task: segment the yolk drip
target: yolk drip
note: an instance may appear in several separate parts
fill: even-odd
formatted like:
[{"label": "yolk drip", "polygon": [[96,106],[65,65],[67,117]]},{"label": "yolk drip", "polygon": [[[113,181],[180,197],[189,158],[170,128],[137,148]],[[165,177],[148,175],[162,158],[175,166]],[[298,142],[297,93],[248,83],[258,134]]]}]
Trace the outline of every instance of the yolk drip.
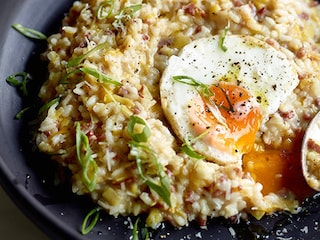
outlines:
[{"label": "yolk drip", "polygon": [[[207,97],[203,96],[195,101],[198,101],[190,113],[193,131],[195,135],[199,135],[209,129],[208,133],[202,140],[219,150],[230,154],[245,153],[250,151],[254,143],[256,134],[259,128],[262,118],[259,107],[248,91],[241,87],[223,82],[218,84],[210,86],[210,90],[213,96]],[[202,100],[202,104],[198,103]]]},{"label": "yolk drip", "polygon": [[291,148],[283,150],[275,149],[269,149],[261,151],[253,151],[244,155],[243,158],[243,167],[244,171],[249,172],[255,181],[261,183],[263,186],[262,192],[265,196],[269,193],[284,193],[289,190],[293,193],[298,200],[302,200],[309,196],[314,192],[307,184],[303,176],[301,165],[300,152],[301,138],[298,137],[292,144]]}]

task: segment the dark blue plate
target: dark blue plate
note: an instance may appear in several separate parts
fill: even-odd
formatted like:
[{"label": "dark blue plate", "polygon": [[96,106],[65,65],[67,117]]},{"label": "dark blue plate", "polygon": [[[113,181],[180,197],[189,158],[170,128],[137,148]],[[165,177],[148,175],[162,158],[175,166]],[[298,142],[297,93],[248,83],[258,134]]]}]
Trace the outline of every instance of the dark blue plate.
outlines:
[{"label": "dark blue plate", "polygon": [[[33,151],[30,141],[32,126],[25,120],[15,120],[13,116],[23,108],[34,104],[35,98],[22,100],[18,91],[6,83],[7,76],[22,71],[30,73],[33,77],[28,88],[35,97],[41,84],[46,78],[46,63],[41,61],[39,55],[46,47],[44,42],[30,40],[22,36],[11,28],[12,23],[20,23],[31,28],[37,29],[49,35],[58,31],[62,18],[72,4],[72,0],[4,0],[1,5],[0,12],[0,158],[0,183],[12,199],[29,218],[33,220],[51,239],[102,239],[117,240],[129,239],[132,234],[131,224],[136,218],[120,217],[115,219],[103,213],[98,223],[92,232],[85,236],[80,233],[80,227],[85,216],[94,206],[90,200],[85,197],[76,196],[71,193],[68,183],[56,185],[54,179],[56,178],[57,166],[44,156]],[[219,218],[209,221],[208,229],[200,229],[196,223],[191,223],[187,228],[177,229],[163,223],[157,231],[151,233],[153,239],[272,239],[319,239],[320,201],[317,195],[303,204],[303,211],[297,215],[292,215],[284,213],[266,217],[259,221],[252,220],[233,222]]]}]

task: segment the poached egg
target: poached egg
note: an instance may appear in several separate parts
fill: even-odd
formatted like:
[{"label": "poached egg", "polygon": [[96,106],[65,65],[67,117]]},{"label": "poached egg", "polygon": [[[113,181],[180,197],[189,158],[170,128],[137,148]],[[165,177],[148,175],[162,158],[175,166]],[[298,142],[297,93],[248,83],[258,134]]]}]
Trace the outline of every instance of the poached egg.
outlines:
[{"label": "poached egg", "polygon": [[274,48],[265,42],[251,36],[228,35],[222,40],[220,35],[198,39],[188,44],[181,50],[179,55],[170,57],[167,67],[163,73],[160,83],[160,91],[162,108],[173,130],[183,143],[188,145],[197,153],[202,155],[208,160],[221,164],[235,163],[241,161],[242,155],[252,149],[256,135],[261,125],[268,121],[270,115],[276,112],[281,104],[292,92],[299,82],[297,74],[284,53]]}]

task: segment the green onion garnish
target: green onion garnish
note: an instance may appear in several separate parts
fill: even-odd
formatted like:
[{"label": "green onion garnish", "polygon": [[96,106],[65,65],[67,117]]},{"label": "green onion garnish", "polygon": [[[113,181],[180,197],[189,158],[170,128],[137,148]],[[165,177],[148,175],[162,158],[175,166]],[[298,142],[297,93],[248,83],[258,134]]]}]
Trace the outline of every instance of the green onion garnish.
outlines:
[{"label": "green onion garnish", "polygon": [[32,108],[31,106],[24,108],[18,112],[15,116],[15,119],[19,120],[20,119],[21,119],[26,112]]},{"label": "green onion garnish", "polygon": [[68,67],[74,67],[78,65],[89,56],[93,53],[95,52],[109,47],[109,43],[107,42],[100,44],[96,46],[84,54],[78,57],[72,59],[68,61],[67,66]]},{"label": "green onion garnish", "polygon": [[115,20],[112,24],[116,29],[120,29],[124,30],[124,23],[129,20],[133,18],[134,14],[142,8],[142,4],[136,4],[138,5],[133,5],[126,7],[121,10],[119,14],[114,17],[115,19]]},{"label": "green onion garnish", "polygon": [[139,230],[141,230],[141,236],[143,240],[147,240],[151,239],[149,237],[149,232],[147,228],[145,227],[144,227],[140,229],[139,228],[138,223],[139,225],[140,218],[137,218],[137,219],[134,224],[133,226],[132,233],[132,240],[139,240]]},{"label": "green onion garnish", "polygon": [[57,97],[53,99],[52,100],[45,104],[39,109],[38,114],[39,115],[40,115],[47,110],[53,105],[60,101],[61,98],[59,97]]},{"label": "green onion garnish", "polygon": [[173,80],[178,82],[184,84],[191,86],[194,86],[201,96],[206,97],[204,98],[208,98],[215,95],[211,92],[210,87],[210,86],[200,82],[191,77],[182,75],[178,75],[180,76],[173,76],[172,78]]},{"label": "green onion garnish", "polygon": [[96,161],[92,158],[91,153],[91,149],[89,144],[89,140],[86,134],[81,130],[80,123],[76,121],[76,150],[78,162],[79,162],[82,168],[82,176],[83,180],[89,191],[93,191],[96,185],[97,177],[97,171],[98,169]]},{"label": "green onion garnish", "polygon": [[228,50],[226,46],[225,45],[225,39],[229,30],[229,26],[226,26],[224,29],[224,30],[221,36],[220,37],[219,41],[219,45],[222,50],[222,51],[226,52]]},{"label": "green onion garnish", "polygon": [[108,83],[118,86],[119,86],[123,85],[121,83],[110,78],[108,76],[101,72],[96,69],[92,68],[84,67],[79,69],[82,72],[88,74],[96,78],[101,82]]},{"label": "green onion garnish", "polygon": [[[133,140],[137,142],[147,142],[147,139],[150,137],[151,133],[150,129],[146,123],[143,119],[137,116],[132,115],[130,118],[128,126],[128,131]],[[144,129],[143,130],[138,132],[138,134],[135,130],[136,125],[137,126],[142,126],[140,127]]]},{"label": "green onion garnish", "polygon": [[28,81],[32,79],[31,75],[25,72],[19,72],[6,78],[7,83],[14,87],[18,88],[22,93],[23,96],[28,96],[27,85]]},{"label": "green onion garnish", "polygon": [[[140,176],[145,184],[151,189],[155,191],[170,207],[171,205],[170,194],[170,184],[169,179],[167,175],[164,170],[164,167],[159,163],[154,151],[147,146],[143,144],[147,142],[147,141],[151,134],[150,130],[145,121],[141,118],[137,116],[131,116],[129,121],[128,128],[128,133],[133,140],[128,143],[131,149],[131,153],[135,156],[137,168]],[[149,179],[145,174],[143,168],[143,163],[150,163],[154,165],[157,169],[157,175],[160,180],[160,185]],[[135,129],[136,125],[141,125],[143,128],[143,130],[136,133]]]},{"label": "green onion garnish", "polygon": [[182,145],[181,147],[181,151],[188,155],[189,157],[201,160],[202,159],[206,158],[205,157],[195,151],[190,144],[185,141]]},{"label": "green onion garnish", "polygon": [[46,40],[47,38],[47,36],[40,32],[36,30],[29,28],[25,27],[22,25],[18,23],[14,24],[11,26],[17,31],[23,35],[28,38],[39,40]]},{"label": "green onion garnish", "polygon": [[230,99],[225,90],[221,87],[220,87],[219,83],[215,84],[214,86],[218,87],[223,93],[225,96],[229,105],[229,108],[226,107],[221,105],[217,105],[214,101],[212,101],[211,97],[214,97],[214,93],[210,90],[210,86],[200,82],[196,80],[191,77],[182,75],[178,75],[180,76],[173,76],[172,79],[177,82],[191,86],[194,86],[197,91],[207,102],[220,108],[226,111],[230,112],[234,112],[233,106]]},{"label": "green onion garnish", "polygon": [[114,1],[112,0],[107,0],[109,1],[105,1],[101,3],[98,9],[97,13],[97,17],[100,21],[101,20],[108,18],[111,15],[114,8]]},{"label": "green onion garnish", "polygon": [[[169,206],[171,206],[171,202],[170,197],[171,194],[170,189],[170,184],[169,179],[167,175],[164,170],[163,166],[159,163],[157,158],[153,151],[148,147],[142,144],[132,141],[128,144],[130,144],[131,151],[135,157],[136,161],[137,168],[140,176],[145,184],[151,189],[155,191],[164,201]],[[146,162],[150,162],[156,165],[157,169],[157,173],[160,179],[160,185],[151,180],[144,174],[143,165]]]},{"label": "green onion garnish", "polygon": [[[63,77],[60,82],[62,84],[69,84],[76,83],[80,81],[84,78],[84,74],[78,69],[74,69],[74,70],[68,72],[67,70],[67,74],[64,76]],[[76,80],[71,82],[68,80],[71,78],[73,78],[76,77]]]},{"label": "green onion garnish", "polygon": [[93,209],[85,216],[83,223],[82,222],[81,233],[84,235],[88,234],[95,226],[98,221],[100,212],[100,208],[98,207]]}]

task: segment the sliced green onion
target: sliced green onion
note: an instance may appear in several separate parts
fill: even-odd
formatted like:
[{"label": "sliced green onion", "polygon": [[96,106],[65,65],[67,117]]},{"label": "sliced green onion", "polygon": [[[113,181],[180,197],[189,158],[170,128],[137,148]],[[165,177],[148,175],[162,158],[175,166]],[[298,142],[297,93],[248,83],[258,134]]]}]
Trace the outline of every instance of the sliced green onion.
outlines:
[{"label": "sliced green onion", "polygon": [[107,0],[109,1],[105,1],[101,3],[98,9],[97,14],[97,18],[100,20],[106,19],[107,18],[111,16],[109,15],[111,15],[114,8],[114,1],[112,0]]},{"label": "sliced green onion", "polygon": [[107,42],[100,44],[96,46],[84,54],[78,57],[72,59],[68,61],[67,66],[68,67],[73,67],[77,66],[85,59],[93,53],[103,49],[109,47],[109,43]]},{"label": "sliced green onion", "polygon": [[18,112],[15,116],[15,120],[16,119],[18,120],[22,118],[24,114],[32,108],[31,106],[24,108]]},{"label": "sliced green onion", "polygon": [[117,86],[121,86],[122,85],[121,83],[110,78],[108,76],[101,72],[96,69],[92,68],[84,67],[79,69],[82,72],[88,74],[96,78],[101,82],[109,83]]},{"label": "sliced green onion", "polygon": [[138,5],[133,5],[126,7],[121,10],[119,14],[114,17],[115,19],[115,20],[112,24],[116,29],[120,29],[124,30],[124,23],[129,20],[133,18],[134,14],[142,8],[142,4],[136,4]]},{"label": "sliced green onion", "polygon": [[85,217],[83,223],[82,222],[81,233],[84,235],[88,234],[95,226],[97,224],[99,217],[100,212],[100,208],[99,207],[92,209]]},{"label": "sliced green onion", "polygon": [[[143,119],[137,116],[132,115],[130,118],[128,126],[128,132],[132,139],[137,142],[147,142],[148,138],[150,137],[151,133],[150,129],[146,123]],[[135,130],[135,126],[138,125],[142,125],[143,129],[142,132],[136,133]]]},{"label": "sliced green onion", "polygon": [[139,240],[139,230],[141,230],[141,236],[143,240],[147,240],[151,239],[149,237],[149,232],[147,228],[145,227],[144,227],[140,229],[139,228],[139,224],[140,218],[137,218],[137,219],[134,224],[133,226],[132,233],[132,240]]},{"label": "sliced green onion", "polygon": [[46,40],[47,38],[47,36],[40,32],[36,30],[29,28],[25,27],[22,25],[18,23],[14,24],[11,26],[17,31],[23,35],[28,38],[39,40]]},{"label": "sliced green onion", "polygon": [[138,217],[133,226],[132,235],[132,240],[139,240],[138,233],[138,224],[140,219]]},{"label": "sliced green onion", "polygon": [[59,97],[57,97],[53,99],[52,100],[45,104],[39,109],[38,114],[39,115],[40,115],[47,110],[53,105],[59,102],[61,98]]},{"label": "sliced green onion", "polygon": [[23,96],[28,96],[27,83],[32,79],[31,75],[25,72],[19,72],[6,78],[7,83],[14,87],[18,88],[22,93]]},{"label": "sliced green onion", "polygon": [[96,161],[92,158],[91,153],[91,149],[89,144],[89,140],[86,134],[81,130],[80,123],[76,121],[76,150],[78,162],[79,162],[82,168],[82,177],[85,184],[90,192],[93,191],[96,185],[97,177],[97,173],[98,167]]},{"label": "sliced green onion", "polygon": [[220,37],[219,41],[219,45],[222,50],[222,51],[226,52],[228,50],[225,44],[225,39],[229,30],[229,26],[226,26],[224,29],[224,30],[221,36]]},{"label": "sliced green onion", "polygon": [[177,82],[191,86],[194,86],[201,96],[203,96],[207,98],[215,95],[210,91],[210,86],[202,83],[198,81],[191,77],[182,75],[178,75],[180,76],[173,76],[172,79]]},{"label": "sliced green onion", "polygon": [[198,153],[193,149],[191,145],[186,142],[184,142],[181,147],[181,151],[188,155],[189,157],[201,160],[202,159],[206,158],[205,157]]},{"label": "sliced green onion", "polygon": [[[134,154],[136,161],[137,168],[140,176],[145,184],[151,189],[155,191],[164,201],[168,206],[171,206],[171,202],[170,197],[171,194],[170,189],[170,182],[168,177],[164,170],[163,166],[159,163],[157,158],[153,151],[148,147],[142,144],[133,141],[129,142],[132,153],[134,153]],[[150,162],[150,161],[156,165],[157,169],[157,173],[160,180],[160,185],[156,183],[150,179],[146,176],[145,175],[143,169],[143,163],[147,161]]]},{"label": "sliced green onion", "polygon": [[142,8],[142,4],[136,4],[138,5],[133,5],[123,8],[121,12],[120,11],[119,16],[122,16],[127,18],[128,19],[132,19],[134,14],[135,13],[141,9]]},{"label": "sliced green onion", "polygon": [[196,80],[191,77],[182,75],[178,75],[180,76],[173,76],[172,79],[177,82],[191,86],[194,86],[199,94],[207,100],[210,104],[215,105],[220,108],[226,111],[230,112],[234,112],[233,106],[230,99],[225,90],[221,87],[220,87],[219,83],[215,84],[215,86],[219,88],[222,91],[226,98],[229,105],[229,108],[226,107],[221,105],[217,105],[215,102],[210,99],[210,97],[214,97],[214,93],[210,90],[210,86],[202,83]]},{"label": "sliced green onion", "polygon": [[[63,77],[60,82],[62,84],[69,84],[76,83],[80,81],[84,78],[84,74],[78,69],[74,69],[76,70],[73,70],[69,72],[64,76]],[[79,77],[74,81],[70,82],[69,80],[70,78],[74,78],[75,76],[79,75]]]}]

